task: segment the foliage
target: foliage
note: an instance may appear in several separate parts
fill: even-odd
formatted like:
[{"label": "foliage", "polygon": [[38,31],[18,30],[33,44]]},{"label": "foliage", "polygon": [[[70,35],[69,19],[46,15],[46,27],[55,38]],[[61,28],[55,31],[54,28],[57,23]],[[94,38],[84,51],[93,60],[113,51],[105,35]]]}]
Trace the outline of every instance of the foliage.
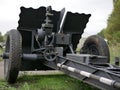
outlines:
[{"label": "foliage", "polygon": [[110,57],[112,65],[114,63],[114,59],[115,57],[119,57],[120,59],[120,0],[114,0],[114,7],[112,12],[108,19],[107,25],[108,26],[104,29],[99,33],[97,33],[105,38],[109,39],[108,40],[109,45],[110,49],[110,56],[112,57]]},{"label": "foliage", "polygon": [[98,33],[98,35],[103,36],[101,37],[105,38],[105,29],[102,29],[101,32]]},{"label": "foliage", "polygon": [[111,44],[120,43],[120,0],[114,0],[114,8],[111,15],[109,16],[107,24],[107,27],[99,33],[99,34],[103,36],[103,34],[105,38],[107,38],[110,44],[113,43]]},{"label": "foliage", "polygon": [[0,31],[0,42],[3,42],[4,40],[2,35]]},{"label": "foliage", "polygon": [[110,61],[111,59],[110,63],[113,64],[114,64],[115,57],[119,57],[120,59],[120,44],[115,44],[117,45],[112,44],[109,46],[110,52]]}]

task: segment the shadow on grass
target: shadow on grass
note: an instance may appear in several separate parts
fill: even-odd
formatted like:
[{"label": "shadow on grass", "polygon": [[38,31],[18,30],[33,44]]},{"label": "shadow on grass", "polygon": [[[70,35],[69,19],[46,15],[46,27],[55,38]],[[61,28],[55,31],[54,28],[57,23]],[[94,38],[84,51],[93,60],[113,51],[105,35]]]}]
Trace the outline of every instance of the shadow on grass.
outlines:
[{"label": "shadow on grass", "polygon": [[16,83],[14,84],[8,85],[4,80],[0,80],[0,90],[100,90],[96,88],[82,82],[76,79],[70,77],[66,75],[24,75],[22,76],[21,76],[18,78]]},{"label": "shadow on grass", "polygon": [[96,88],[84,83],[80,81],[70,77],[66,75],[31,75],[33,76],[29,75],[25,75],[20,77],[19,77],[16,84],[10,85],[13,87],[17,88],[17,90],[100,90]]}]

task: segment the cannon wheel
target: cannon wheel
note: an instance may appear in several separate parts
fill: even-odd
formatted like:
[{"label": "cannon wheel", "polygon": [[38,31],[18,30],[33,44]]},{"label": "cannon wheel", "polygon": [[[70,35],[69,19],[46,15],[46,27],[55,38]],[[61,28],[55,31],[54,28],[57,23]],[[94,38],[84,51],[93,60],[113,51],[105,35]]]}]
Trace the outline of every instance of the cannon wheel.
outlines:
[{"label": "cannon wheel", "polygon": [[15,30],[12,30],[8,32],[8,34],[6,42],[5,53],[9,53],[9,58],[4,60],[4,74],[5,80],[9,83],[14,83],[16,81],[20,68],[21,64],[21,60],[22,46],[22,42],[21,33],[20,35],[19,31]]},{"label": "cannon wheel", "polygon": [[93,36],[88,37],[84,43],[83,46],[80,51],[81,54],[90,54],[94,55],[107,56],[106,63],[109,63],[110,61],[110,55],[108,46],[105,40],[101,37],[97,35],[91,35]]}]

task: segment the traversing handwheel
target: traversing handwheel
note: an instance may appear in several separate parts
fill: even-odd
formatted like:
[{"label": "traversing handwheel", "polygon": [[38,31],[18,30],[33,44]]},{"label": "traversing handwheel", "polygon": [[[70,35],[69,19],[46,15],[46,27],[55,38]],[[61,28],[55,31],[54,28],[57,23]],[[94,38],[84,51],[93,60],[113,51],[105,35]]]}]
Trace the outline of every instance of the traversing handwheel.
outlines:
[{"label": "traversing handwheel", "polygon": [[55,50],[56,49],[50,48],[49,48],[45,50],[44,53],[44,58],[48,61],[53,61],[57,58],[57,54]]}]

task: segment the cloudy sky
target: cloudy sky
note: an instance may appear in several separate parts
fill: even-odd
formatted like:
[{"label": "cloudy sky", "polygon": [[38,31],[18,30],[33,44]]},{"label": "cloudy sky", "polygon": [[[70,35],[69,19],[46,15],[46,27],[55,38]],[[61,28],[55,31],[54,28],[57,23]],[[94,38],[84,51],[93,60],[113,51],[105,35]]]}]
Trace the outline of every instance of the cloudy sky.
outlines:
[{"label": "cloudy sky", "polygon": [[51,5],[54,10],[60,10],[65,7],[67,11],[77,12],[81,13],[92,14],[92,15],[86,28],[84,32],[83,36],[87,36],[92,35],[97,33],[101,30],[106,27],[107,23],[107,20],[112,11],[113,7],[112,0],[0,0],[0,33],[1,31],[3,35],[4,34],[11,29],[16,29],[18,25],[18,24],[20,9],[21,6],[37,8],[41,6],[47,6]]}]

